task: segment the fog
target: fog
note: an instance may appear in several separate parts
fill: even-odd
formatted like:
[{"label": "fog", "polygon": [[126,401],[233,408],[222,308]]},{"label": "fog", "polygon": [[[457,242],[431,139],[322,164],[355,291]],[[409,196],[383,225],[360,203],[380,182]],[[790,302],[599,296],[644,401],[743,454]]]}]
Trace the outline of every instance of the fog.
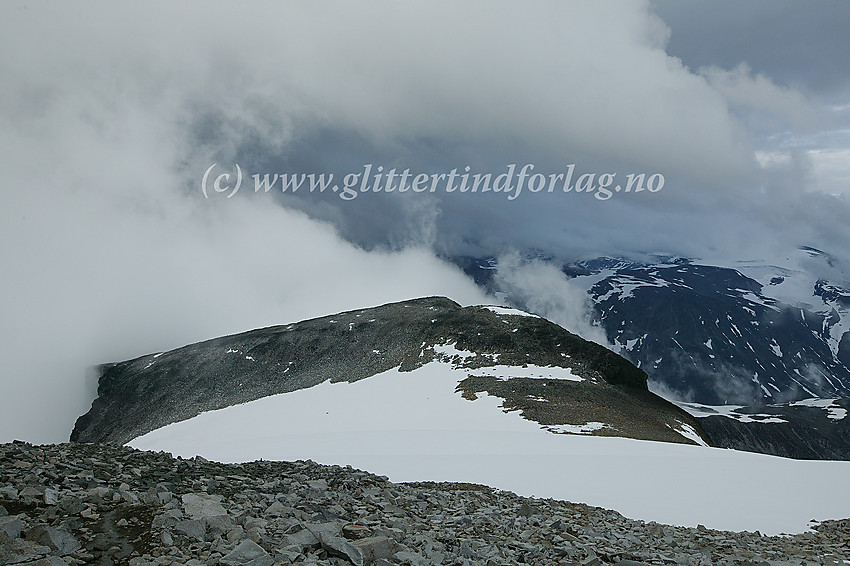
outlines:
[{"label": "fog", "polygon": [[[828,251],[841,261],[837,276],[849,279],[850,217],[846,137],[828,132],[850,128],[850,108],[835,81],[799,79],[745,52],[735,61],[693,50],[676,35],[694,21],[648,2],[416,3],[378,2],[312,5],[292,2],[237,5],[216,2],[124,4],[93,2],[67,4],[7,2],[0,7],[0,146],[4,155],[0,239],[3,266],[0,329],[0,440],[62,441],[93,398],[84,378],[90,367],[229,333],[418,296],[440,294],[466,304],[492,302],[468,278],[436,256],[538,249],[562,257],[660,252],[701,257],[768,256],[805,243]],[[359,171],[365,163],[438,174],[465,167],[498,174],[509,164],[533,163],[536,171],[555,174],[576,163],[576,173],[663,173],[664,190],[599,199],[588,193],[524,193],[509,201],[504,194],[362,194],[348,203],[333,194],[201,194],[200,177],[213,162],[231,168],[238,163],[250,174]],[[544,265],[519,263],[501,276],[542,313],[592,339],[605,340],[586,320],[583,294]]]}]

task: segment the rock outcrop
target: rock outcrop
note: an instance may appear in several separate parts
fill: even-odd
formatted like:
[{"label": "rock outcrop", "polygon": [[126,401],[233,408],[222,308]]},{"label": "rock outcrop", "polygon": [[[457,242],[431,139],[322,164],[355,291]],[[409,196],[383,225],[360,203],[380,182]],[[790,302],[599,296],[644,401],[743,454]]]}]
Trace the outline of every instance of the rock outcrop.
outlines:
[{"label": "rock outcrop", "polygon": [[[483,375],[468,378],[459,370],[458,394],[471,395],[484,391],[503,399],[504,410],[519,410],[525,418],[550,427],[557,425],[581,426],[592,421],[608,425],[591,433],[663,441],[691,443],[700,441],[701,432],[698,421],[676,406],[647,391],[647,375],[620,356],[539,317],[492,307],[463,307],[446,298],[434,297],[402,302],[223,337],[124,362],[102,366],[97,398],[89,412],[78,419],[71,437],[72,441],[124,443],[171,423],[188,419],[203,412],[314,386],[324,382],[356,382],[397,367],[406,372],[436,360],[449,361],[460,369],[499,367],[508,373],[499,377]],[[531,367],[568,368],[577,380],[524,379],[523,368]],[[445,347],[464,352],[464,356],[446,357]]]}]

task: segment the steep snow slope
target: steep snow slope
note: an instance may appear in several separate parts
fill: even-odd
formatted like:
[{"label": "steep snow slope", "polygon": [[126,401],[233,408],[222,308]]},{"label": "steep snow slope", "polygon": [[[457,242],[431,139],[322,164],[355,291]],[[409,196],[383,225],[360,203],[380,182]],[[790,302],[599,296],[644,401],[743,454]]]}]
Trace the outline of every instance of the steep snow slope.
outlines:
[{"label": "steep snow slope", "polygon": [[224,462],[307,459],[329,464],[349,465],[389,476],[392,481],[457,481],[481,483],[526,495],[570,500],[614,509],[629,517],[677,524],[739,530],[759,530],[764,534],[805,531],[809,520],[845,517],[850,513],[850,462],[799,461],[692,445],[552,433],[544,426],[503,410],[501,399],[484,394],[471,395],[456,389],[459,379],[457,366],[445,356],[406,373],[394,368],[358,382],[322,383],[313,387],[207,412],[185,421],[174,423],[132,440],[129,445],[146,450],[164,450],[187,457],[197,455]]}]

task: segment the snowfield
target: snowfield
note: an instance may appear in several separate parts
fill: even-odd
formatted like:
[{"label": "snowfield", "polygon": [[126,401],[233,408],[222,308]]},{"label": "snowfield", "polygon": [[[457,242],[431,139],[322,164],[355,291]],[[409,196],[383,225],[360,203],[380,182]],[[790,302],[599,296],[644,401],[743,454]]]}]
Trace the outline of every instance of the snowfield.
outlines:
[{"label": "snowfield", "polygon": [[518,316],[536,318],[540,318],[539,316],[528,312],[512,308],[503,307],[499,306],[488,306],[483,306],[483,308],[500,315]]},{"label": "snowfield", "polygon": [[[471,402],[454,391],[458,381],[466,376],[446,361],[436,361],[411,372],[391,370],[355,383],[323,383],[315,387],[209,412],[153,431],[128,443],[135,448],[170,452],[187,458],[196,455],[222,462],[310,459],[325,464],[349,465],[388,477],[395,482],[431,480],[480,483],[522,495],[581,502],[616,510],[628,517],[672,524],[734,530],[758,530],[765,534],[792,533],[806,531],[811,521],[850,517],[850,462],[803,461],[704,447],[550,432],[515,413],[504,413],[500,399],[484,394]],[[598,427],[598,423],[582,423],[577,429]]]}]

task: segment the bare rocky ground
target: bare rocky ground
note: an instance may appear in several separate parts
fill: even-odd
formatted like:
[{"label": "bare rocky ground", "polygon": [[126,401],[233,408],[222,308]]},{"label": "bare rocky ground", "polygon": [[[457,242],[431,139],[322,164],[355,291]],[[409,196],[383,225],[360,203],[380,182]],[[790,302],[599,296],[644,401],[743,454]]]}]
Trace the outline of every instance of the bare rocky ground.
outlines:
[{"label": "bare rocky ground", "polygon": [[627,519],[613,511],[560,501],[534,499],[471,484],[394,484],[381,477],[347,467],[325,466],[310,462],[258,462],[229,465],[108,445],[72,444],[37,446],[18,442],[0,445],[0,564],[74,565],[87,563],[141,566],[176,564],[239,566],[267,566],[278,564],[329,565],[509,565],[516,564],[601,566],[607,564],[709,565],[714,564],[761,565],[850,564],[850,520],[824,522],[805,534],[777,537],[663,525]]}]

